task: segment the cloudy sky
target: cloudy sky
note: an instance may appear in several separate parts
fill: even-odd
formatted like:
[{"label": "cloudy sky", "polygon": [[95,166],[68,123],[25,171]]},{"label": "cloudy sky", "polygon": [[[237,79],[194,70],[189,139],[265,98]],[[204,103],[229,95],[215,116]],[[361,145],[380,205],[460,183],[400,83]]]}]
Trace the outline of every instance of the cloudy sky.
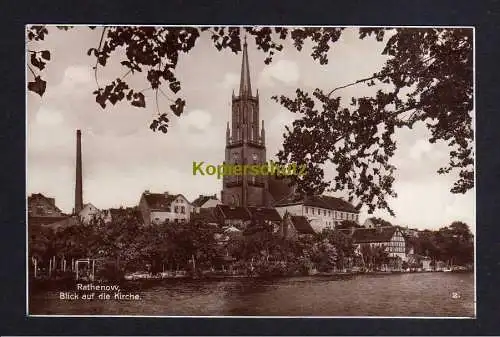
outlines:
[{"label": "cloudy sky", "polygon": [[[225,128],[231,112],[231,92],[238,89],[241,63],[241,56],[227,51],[218,52],[204,34],[189,54],[181,55],[176,73],[182,84],[182,93],[187,102],[186,110],[181,118],[172,117],[168,134],[156,133],[149,129],[150,122],[157,113],[151,92],[146,90],[147,108],[134,108],[126,102],[102,110],[91,93],[97,88],[92,68],[95,58],[87,56],[87,50],[98,45],[101,30],[79,27],[66,32],[51,28],[43,43],[29,43],[27,49],[50,49],[52,58],[43,73],[48,83],[46,92],[42,98],[31,92],[27,94],[27,170],[27,193],[41,193],[56,198],[56,203],[64,212],[71,212],[74,201],[75,156],[75,129],[82,129],[84,202],[90,202],[102,209],[113,207],[137,205],[142,191],[181,193],[191,200],[202,194],[220,194],[221,182],[214,177],[192,176],[192,160],[218,164],[224,160]],[[260,89],[260,117],[265,120],[268,160],[280,149],[285,125],[291,123],[295,116],[270,99],[273,94],[292,94],[297,87],[331,89],[371,75],[381,67],[386,58],[380,53],[384,45],[371,39],[359,40],[354,29],[348,29],[329,52],[329,65],[323,66],[313,61],[307,43],[302,52],[298,52],[288,43],[269,66],[263,63],[265,56],[249,38],[249,54],[252,89]],[[381,211],[374,213],[396,224],[419,228],[439,228],[455,220],[463,220],[475,228],[475,191],[470,191],[464,195],[449,192],[457,175],[437,175],[436,170],[447,163],[449,149],[443,144],[429,144],[429,134],[425,127],[418,127],[411,130],[399,130],[396,135],[398,149],[393,161],[397,168],[395,188],[398,197],[390,202],[396,213],[395,219]],[[97,75],[101,84],[120,76],[125,72],[119,63],[123,58],[117,56]],[[344,97],[370,94],[373,89],[362,85],[347,88],[338,93]],[[148,88],[142,78],[132,75],[126,80],[137,88]],[[160,95],[160,109],[167,110],[170,103]],[[336,172],[329,170],[326,175],[333,178]],[[367,217],[366,210],[362,210],[361,221]]]}]

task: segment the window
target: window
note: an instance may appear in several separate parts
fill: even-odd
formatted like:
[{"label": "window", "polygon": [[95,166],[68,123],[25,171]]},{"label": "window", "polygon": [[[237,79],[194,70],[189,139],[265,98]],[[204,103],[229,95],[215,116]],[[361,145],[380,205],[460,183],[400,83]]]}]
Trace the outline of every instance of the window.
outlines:
[{"label": "window", "polygon": [[185,214],[185,207],[183,206],[181,206],[181,213],[184,214]]},{"label": "window", "polygon": [[331,211],[329,209],[328,214],[328,216],[331,216]]},{"label": "window", "polygon": [[312,212],[312,216],[313,215],[315,214],[314,209],[315,208],[311,208]]},{"label": "window", "polygon": [[326,210],[324,210],[324,216],[326,216]]},{"label": "window", "polygon": [[174,208],[174,212],[177,213],[178,213],[178,206],[175,206]]}]

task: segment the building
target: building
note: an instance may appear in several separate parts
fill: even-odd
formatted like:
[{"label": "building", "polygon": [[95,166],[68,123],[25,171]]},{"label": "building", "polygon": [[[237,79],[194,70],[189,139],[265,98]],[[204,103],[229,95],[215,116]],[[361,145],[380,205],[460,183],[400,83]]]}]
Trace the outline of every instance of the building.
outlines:
[{"label": "building", "polygon": [[282,200],[277,202],[274,206],[282,217],[287,212],[293,215],[302,216],[306,217],[316,232],[320,232],[326,228],[334,228],[339,225],[343,220],[350,220],[358,223],[359,219],[359,211],[355,209],[353,205],[340,198],[322,195],[318,196],[303,197],[297,194],[294,194]]},{"label": "building", "polygon": [[265,230],[274,232],[278,230],[282,221],[282,218],[275,208],[267,207],[262,207],[249,206],[247,209],[251,216],[251,222],[246,228],[245,234],[253,233]]},{"label": "building", "polygon": [[79,217],[84,224],[88,224],[93,220],[104,217],[104,213],[102,212],[96,207],[90,203],[86,203],[83,207],[78,214]]},{"label": "building", "polygon": [[308,235],[312,236],[315,235],[315,232],[307,218],[304,216],[293,215],[287,212],[284,216],[278,234],[282,238],[294,240],[304,235]]},{"label": "building", "polygon": [[372,247],[386,247],[385,250],[388,254],[388,257],[393,258],[399,257],[404,261],[406,258],[406,242],[400,229],[396,227],[393,226],[389,227],[365,228],[353,228],[352,238],[357,250],[360,251],[361,245],[367,244]]},{"label": "building", "polygon": [[191,203],[193,207],[193,211],[196,213],[200,213],[200,209],[213,208],[219,204],[221,204],[221,201],[217,198],[216,194],[208,196],[202,195],[201,195]]},{"label": "building", "polygon": [[111,208],[107,210],[103,211],[103,217],[105,223],[110,223],[115,221],[119,221],[123,220],[128,221],[135,221],[142,222],[143,220],[142,214],[138,207],[128,207],[124,208],[123,207],[119,208]]},{"label": "building", "polygon": [[250,222],[252,218],[251,214],[246,207],[238,206],[233,206],[220,204],[215,207],[214,213],[219,223],[223,226],[234,227],[241,230],[245,229]]},{"label": "building", "polygon": [[405,236],[414,238],[418,238],[418,229],[410,228],[407,226],[403,227],[400,227],[401,230]]},{"label": "building", "polygon": [[36,216],[55,217],[64,215],[62,211],[56,206],[54,198],[50,198],[45,196],[41,193],[33,193],[28,198],[28,216]]},{"label": "building", "polygon": [[56,206],[54,198],[47,197],[40,193],[32,193],[28,198],[28,224],[31,225],[35,224],[42,225],[46,225],[58,222],[68,217],[69,216],[65,214]]},{"label": "building", "polygon": [[190,216],[193,207],[187,199],[181,194],[169,194],[168,192],[162,193],[150,193],[149,191],[145,191],[141,196],[139,204],[139,209],[143,219],[144,224],[148,225],[153,224],[157,224],[166,222],[183,223],[190,221]]},{"label": "building", "polygon": [[273,231],[278,229],[282,220],[282,218],[278,212],[274,208],[266,207],[259,207],[253,206],[245,207],[220,204],[216,207],[214,212],[219,221],[220,224],[225,227],[234,227],[243,231],[245,235],[257,232],[263,230],[268,230]]},{"label": "building", "polygon": [[191,221],[194,223],[198,222],[215,224],[220,225],[219,218],[216,217],[215,212],[215,207],[209,207],[205,208],[201,208],[197,211],[193,212],[191,215]]},{"label": "building", "polygon": [[431,265],[432,261],[432,259],[428,257],[424,257],[421,262],[422,262],[422,267],[423,271],[432,271],[432,269],[433,269]]},{"label": "building", "polygon": [[[251,84],[247,46],[246,39],[243,46],[243,52],[239,92],[236,96],[233,90],[232,101],[232,114],[231,123],[227,122],[226,136],[225,159],[224,163],[235,165],[261,165],[266,163],[266,154],[264,120],[260,128],[259,105],[259,98],[258,91],[253,96]],[[221,199],[223,204],[235,206],[268,206],[268,178],[264,175],[253,175],[244,174],[240,175],[224,175],[223,180],[223,186],[221,194]]]}]

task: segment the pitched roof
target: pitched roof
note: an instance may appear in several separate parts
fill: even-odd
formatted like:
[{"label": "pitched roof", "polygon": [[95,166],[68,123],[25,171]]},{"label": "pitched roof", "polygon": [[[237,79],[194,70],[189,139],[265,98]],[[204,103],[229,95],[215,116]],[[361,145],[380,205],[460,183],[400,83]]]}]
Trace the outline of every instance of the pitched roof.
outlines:
[{"label": "pitched roof", "polygon": [[229,226],[229,227],[224,228],[224,232],[227,233],[239,233],[243,232],[239,229],[233,226]]},{"label": "pitched roof", "polygon": [[381,227],[377,228],[355,228],[352,238],[354,243],[362,243],[383,242],[389,242],[395,233],[398,229],[395,227]]},{"label": "pitched roof", "polygon": [[193,213],[190,218],[194,221],[198,220],[199,221],[204,221],[210,223],[218,223],[218,220],[214,213],[214,208],[200,208],[199,213]]},{"label": "pitched roof", "polygon": [[163,193],[143,193],[144,199],[145,197],[146,202],[151,209],[168,212],[171,204],[173,200],[177,198],[178,195],[174,195]]},{"label": "pitched roof", "polygon": [[315,234],[314,230],[305,216],[291,216],[290,218],[293,225],[299,234]]},{"label": "pitched roof", "polygon": [[318,197],[327,205],[329,209],[333,210],[342,211],[353,213],[359,213],[359,211],[350,203],[340,198],[329,196],[323,195]]},{"label": "pitched roof", "polygon": [[142,219],[142,216],[140,210],[136,207],[129,207],[125,208],[111,208],[105,212],[109,213],[112,219],[116,219],[121,217],[124,218],[133,217],[138,219]]},{"label": "pitched roof", "polygon": [[33,201],[38,199],[39,200],[43,200],[47,202],[54,210],[60,213],[62,213],[61,209],[58,208],[55,204],[55,198],[46,197],[46,196],[41,193],[34,193],[29,196],[28,197],[28,204]]},{"label": "pitched roof", "polygon": [[263,207],[257,207],[249,206],[247,208],[252,218],[256,220],[278,221],[281,221],[281,217],[275,208]]},{"label": "pitched roof", "polygon": [[212,195],[208,196],[200,195],[199,197],[192,202],[192,205],[196,207],[200,207],[204,204],[209,200],[214,199],[212,200],[217,200],[216,196]]},{"label": "pitched roof", "polygon": [[216,208],[226,221],[227,220],[233,219],[238,220],[249,220],[251,219],[251,215],[249,211],[244,207],[237,206],[231,206],[219,204]]},{"label": "pitched roof", "polygon": [[294,193],[286,198],[278,201],[274,206],[284,206],[302,204],[306,206],[315,207],[333,210],[337,211],[341,211],[353,213],[359,213],[359,211],[350,203],[340,198],[329,196],[324,195],[310,196],[305,198],[298,194]]},{"label": "pitched roof", "polygon": [[33,193],[27,198],[30,199],[37,199],[37,198],[50,200],[54,200],[53,198],[49,198],[45,196],[41,193]]},{"label": "pitched roof", "polygon": [[95,208],[98,208],[96,206],[89,202],[90,203],[86,203],[85,202],[84,207],[90,206],[89,207],[91,206]]}]

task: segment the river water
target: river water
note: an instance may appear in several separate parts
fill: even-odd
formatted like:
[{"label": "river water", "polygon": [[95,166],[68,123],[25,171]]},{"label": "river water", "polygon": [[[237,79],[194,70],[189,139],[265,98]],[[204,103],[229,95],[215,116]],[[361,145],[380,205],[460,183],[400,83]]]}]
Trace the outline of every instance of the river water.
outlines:
[{"label": "river water", "polygon": [[142,289],[122,290],[123,293],[133,292],[140,295],[140,300],[98,299],[60,299],[60,292],[52,291],[39,292],[30,296],[29,313],[35,315],[136,315],[159,316],[398,316],[427,317],[474,317],[474,275],[470,273],[419,273],[372,275],[362,275],[335,277],[304,277],[269,279],[234,278],[215,280],[188,280],[184,279],[170,280]]}]

